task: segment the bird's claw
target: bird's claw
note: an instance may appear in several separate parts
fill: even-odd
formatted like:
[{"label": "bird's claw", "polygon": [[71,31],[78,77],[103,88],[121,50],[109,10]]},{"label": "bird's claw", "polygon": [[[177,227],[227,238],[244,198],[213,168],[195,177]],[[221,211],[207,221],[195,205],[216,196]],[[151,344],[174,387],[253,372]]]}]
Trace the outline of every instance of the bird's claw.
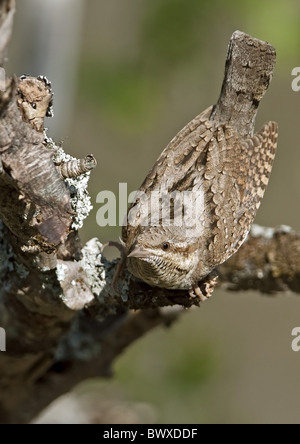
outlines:
[{"label": "bird's claw", "polygon": [[203,302],[207,300],[211,297],[217,282],[218,276],[214,275],[212,276],[208,276],[207,280],[203,281],[200,286],[198,285],[193,286],[193,288],[189,290],[189,295],[192,297],[197,297],[199,298],[201,302]]}]

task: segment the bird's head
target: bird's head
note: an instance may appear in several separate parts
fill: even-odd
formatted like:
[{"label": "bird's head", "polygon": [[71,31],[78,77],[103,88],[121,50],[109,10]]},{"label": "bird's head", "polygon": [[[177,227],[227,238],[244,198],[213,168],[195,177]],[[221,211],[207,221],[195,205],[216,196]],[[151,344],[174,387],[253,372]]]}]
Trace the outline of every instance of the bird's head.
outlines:
[{"label": "bird's head", "polygon": [[199,262],[199,253],[195,239],[188,239],[184,234],[175,236],[165,232],[159,233],[156,227],[152,235],[151,230],[139,235],[130,249],[127,256],[127,262],[129,271],[134,275],[151,285],[171,289],[190,289],[193,283],[193,275]]}]

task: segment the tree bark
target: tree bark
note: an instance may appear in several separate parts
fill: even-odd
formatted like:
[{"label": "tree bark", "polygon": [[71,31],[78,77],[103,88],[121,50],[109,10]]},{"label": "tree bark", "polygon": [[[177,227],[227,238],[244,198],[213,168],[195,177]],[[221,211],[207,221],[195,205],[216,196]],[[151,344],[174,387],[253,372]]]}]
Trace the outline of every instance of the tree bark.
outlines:
[{"label": "tree bark", "polygon": [[[0,423],[27,423],[47,404],[87,377],[111,375],[113,361],[129,345],[148,331],[159,325],[170,325],[184,309],[200,303],[183,291],[170,291],[151,287],[135,279],[125,270],[119,281],[120,294],[113,289],[112,283],[117,261],[109,262],[102,256],[102,244],[95,238],[82,247],[77,231],[90,209],[90,201],[86,189],[90,170],[96,165],[93,155],[79,161],[65,154],[43,131],[43,118],[51,113],[52,95],[50,84],[45,78],[22,77],[7,79],[6,90],[0,93],[0,218],[0,326],[6,330],[6,351],[0,353]],[[219,269],[220,283],[229,289],[237,290],[254,288],[267,293],[289,289],[299,293],[300,264],[296,253],[300,243],[300,235],[286,229],[259,231],[255,230],[238,253]],[[241,32],[232,37],[222,93],[214,111],[216,120],[222,107],[228,109],[233,95],[241,100],[241,109],[247,108],[240,129],[246,133],[253,124],[258,103],[266,90],[274,68],[275,53],[268,44],[250,38]],[[246,89],[243,93],[234,73],[243,69],[249,77],[243,76],[243,82],[254,81],[259,73],[250,66],[255,59],[245,67],[245,40],[257,58],[257,47],[264,62],[262,70],[268,73],[258,84],[257,97],[249,97]],[[11,30],[15,4],[13,0],[0,0],[0,62],[4,61]]]}]

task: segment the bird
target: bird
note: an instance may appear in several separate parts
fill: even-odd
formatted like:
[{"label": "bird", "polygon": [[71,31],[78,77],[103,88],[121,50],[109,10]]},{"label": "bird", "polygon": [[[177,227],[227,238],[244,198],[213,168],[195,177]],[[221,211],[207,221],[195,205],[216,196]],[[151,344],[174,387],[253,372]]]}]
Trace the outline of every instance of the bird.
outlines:
[{"label": "bird", "polygon": [[[122,244],[125,252],[127,267],[131,274],[150,285],[171,290],[187,290],[190,297],[197,297],[202,301],[210,297],[217,280],[217,267],[225,261],[238,250],[246,238],[261,202],[268,183],[277,146],[278,126],[276,122],[271,121],[264,124],[259,132],[254,133],[250,124],[247,131],[239,131],[239,126],[227,116],[222,120],[222,113],[216,119],[216,106],[210,106],[187,124],[171,141],[160,155],[139,189],[133,202],[128,210],[126,222],[122,229]],[[233,109],[238,116],[237,107],[234,103]]]}]

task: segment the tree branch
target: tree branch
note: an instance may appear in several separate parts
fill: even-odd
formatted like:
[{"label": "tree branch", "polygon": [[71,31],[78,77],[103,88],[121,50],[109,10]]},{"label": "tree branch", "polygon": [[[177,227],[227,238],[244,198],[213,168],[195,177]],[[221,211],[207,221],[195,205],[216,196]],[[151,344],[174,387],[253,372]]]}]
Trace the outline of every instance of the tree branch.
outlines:
[{"label": "tree branch", "polygon": [[275,228],[267,228],[254,225],[247,240],[238,252],[219,268],[220,278],[224,288],[234,291],[247,290],[255,290],[269,295],[279,292],[291,291],[295,293],[300,293],[300,259],[299,255],[300,247],[300,233],[293,231],[290,227],[282,226]]},{"label": "tree branch", "polygon": [[[96,165],[92,155],[82,160],[73,159],[44,134],[43,118],[51,113],[52,94],[49,82],[44,78],[23,77],[7,79],[6,91],[0,93],[0,216],[2,221],[0,229],[0,326],[5,328],[7,336],[6,352],[0,352],[0,423],[27,422],[51,401],[83,379],[93,376],[110,376],[113,360],[129,345],[148,331],[159,325],[169,325],[186,306],[199,305],[199,301],[182,291],[171,291],[151,287],[135,279],[125,271],[119,282],[120,295],[111,286],[117,262],[108,262],[102,255],[102,244],[96,239],[92,239],[82,248],[77,231],[90,209],[90,201],[86,190],[90,169]],[[289,242],[294,246],[299,242],[296,234],[274,232],[272,238],[251,236],[237,255],[220,268],[222,284],[231,283],[234,289],[255,287],[268,292],[291,289],[291,269],[296,277],[299,271],[285,247]],[[240,63],[244,66],[244,45],[252,43],[254,50],[249,52],[249,66],[257,61],[257,51],[264,62],[259,73],[255,69],[246,71],[255,84],[256,76],[267,72],[259,86],[255,101],[249,93],[238,94],[242,109],[250,104],[241,128],[249,132],[252,127],[258,103],[266,90],[274,67],[275,54],[266,43],[257,41],[242,33],[233,34],[222,93],[214,112],[214,119],[220,118],[219,108],[228,109],[231,99],[236,99],[236,87],[229,89]],[[0,5],[0,60],[4,61],[6,48],[11,30],[14,2],[1,0]],[[264,253],[260,254],[258,247],[264,248]]]}]

